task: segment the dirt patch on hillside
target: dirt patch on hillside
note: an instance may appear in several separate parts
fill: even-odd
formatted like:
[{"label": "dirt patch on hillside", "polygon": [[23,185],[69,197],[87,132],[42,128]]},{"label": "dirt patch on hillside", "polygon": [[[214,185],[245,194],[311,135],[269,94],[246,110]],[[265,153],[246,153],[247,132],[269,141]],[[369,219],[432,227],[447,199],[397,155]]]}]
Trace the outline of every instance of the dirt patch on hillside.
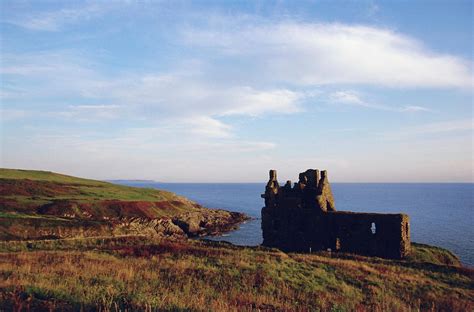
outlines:
[{"label": "dirt patch on hillside", "polygon": [[155,214],[152,209],[156,206],[153,202],[141,201],[123,201],[109,200],[100,202],[101,207],[102,207],[115,217],[133,217],[150,218],[154,218]]},{"label": "dirt patch on hillside", "polygon": [[30,203],[18,202],[17,200],[9,198],[1,198],[0,196],[0,209],[4,211],[23,212],[33,211],[36,209],[36,205]]},{"label": "dirt patch on hillside", "polygon": [[183,206],[184,204],[178,201],[161,201],[157,202],[143,201],[129,201],[111,200],[84,202],[69,200],[56,200],[41,206],[37,207],[37,213],[41,214],[54,215],[64,217],[94,219],[111,219],[136,217],[150,219],[157,218],[156,210],[167,211],[171,214],[173,210]]},{"label": "dirt patch on hillside", "polygon": [[51,197],[65,195],[75,195],[80,194],[80,190],[73,185],[69,184],[58,183],[46,181],[34,181],[26,179],[0,179],[0,196],[28,196],[32,197],[36,196]]}]

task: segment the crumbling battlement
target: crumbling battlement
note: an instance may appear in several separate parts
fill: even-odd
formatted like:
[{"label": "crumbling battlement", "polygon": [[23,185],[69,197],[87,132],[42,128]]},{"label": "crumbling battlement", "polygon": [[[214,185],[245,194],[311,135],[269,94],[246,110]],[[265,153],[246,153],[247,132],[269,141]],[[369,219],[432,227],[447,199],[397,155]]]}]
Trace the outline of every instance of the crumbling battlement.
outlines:
[{"label": "crumbling battlement", "polygon": [[334,199],[329,182],[327,172],[313,169],[309,169],[299,175],[299,181],[292,186],[291,181],[287,181],[285,185],[281,187],[277,180],[276,170],[270,170],[270,178],[266,186],[265,193],[261,195],[265,200],[265,206],[262,211],[263,246],[274,247],[287,251],[293,251],[304,252],[329,249],[333,251],[349,252],[365,255],[401,259],[409,253],[410,247],[409,219],[406,214],[384,214],[372,213],[336,212]]}]

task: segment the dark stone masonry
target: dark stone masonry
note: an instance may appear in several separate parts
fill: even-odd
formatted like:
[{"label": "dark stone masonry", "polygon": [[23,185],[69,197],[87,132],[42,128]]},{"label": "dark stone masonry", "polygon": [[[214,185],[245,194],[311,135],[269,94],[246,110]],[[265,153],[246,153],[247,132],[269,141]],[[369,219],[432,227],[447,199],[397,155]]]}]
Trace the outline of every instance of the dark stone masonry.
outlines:
[{"label": "dark stone masonry", "polygon": [[276,170],[270,170],[270,178],[267,184],[265,192],[262,196],[265,200],[265,206],[262,211],[263,246],[279,248],[284,251],[305,252],[324,250],[346,252],[378,257],[400,259],[405,257],[410,251],[409,217],[405,214],[360,213],[341,211],[336,211],[334,199],[328,178],[327,171],[309,169],[299,175],[299,181],[293,185],[288,180],[284,186],[278,184]]}]

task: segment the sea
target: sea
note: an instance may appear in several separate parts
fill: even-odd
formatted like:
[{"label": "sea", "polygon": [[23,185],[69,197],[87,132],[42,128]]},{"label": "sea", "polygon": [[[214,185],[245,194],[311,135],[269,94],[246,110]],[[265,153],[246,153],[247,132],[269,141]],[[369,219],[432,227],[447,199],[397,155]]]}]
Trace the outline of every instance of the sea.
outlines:
[{"label": "sea", "polygon": [[[469,183],[331,183],[337,210],[342,211],[389,213],[407,213],[410,218],[411,240],[418,243],[422,243],[446,248],[458,255],[464,265],[474,267],[474,184]],[[131,186],[146,187],[167,190],[186,197],[206,207],[242,212],[253,218],[240,226],[237,230],[215,237],[206,237],[210,239],[227,241],[239,245],[255,246],[262,243],[261,218],[261,209],[264,203],[260,195],[264,192],[265,183],[165,183],[126,181],[120,181],[119,183]]]}]

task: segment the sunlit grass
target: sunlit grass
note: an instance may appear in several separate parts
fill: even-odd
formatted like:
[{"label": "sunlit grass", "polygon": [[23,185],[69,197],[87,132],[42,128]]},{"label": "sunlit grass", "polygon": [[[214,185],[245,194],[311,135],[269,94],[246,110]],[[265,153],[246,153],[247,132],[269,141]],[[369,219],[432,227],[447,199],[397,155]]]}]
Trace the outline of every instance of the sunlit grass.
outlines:
[{"label": "sunlit grass", "polygon": [[36,196],[33,198],[26,196],[21,196],[15,195],[9,196],[5,194],[1,196],[7,198],[12,197],[23,202],[54,199],[87,200],[127,200],[154,201],[167,199],[174,196],[171,192],[164,191],[148,188],[140,188],[124,186],[101,181],[80,178],[44,171],[9,169],[0,168],[0,179],[20,180],[25,179],[36,181],[40,184],[43,183],[53,183],[67,185],[79,191],[72,194],[55,194],[52,196]]},{"label": "sunlit grass", "polygon": [[[39,308],[50,304],[65,308],[108,309],[121,308],[144,309],[148,308],[168,310],[178,309],[189,310],[240,311],[262,309],[288,310],[363,311],[369,307],[376,311],[442,310],[465,311],[472,309],[474,301],[472,271],[464,268],[436,263],[409,261],[396,261],[363,257],[341,257],[326,253],[306,254],[286,254],[277,250],[261,248],[244,248],[209,242],[154,240],[147,237],[132,236],[119,238],[69,239],[71,240],[2,243],[0,257],[0,287],[3,306],[13,306],[20,297]],[[415,245],[414,254],[421,252]]]},{"label": "sunlit grass", "polygon": [[[72,207],[84,204],[92,209],[93,216],[100,218],[113,216],[114,211],[108,207],[107,201],[137,202],[141,203],[148,202],[153,204],[146,208],[148,214],[153,217],[172,216],[184,212],[195,210],[195,204],[182,197],[170,192],[161,190],[123,186],[105,182],[72,177],[55,173],[42,171],[7,169],[0,169],[0,185],[1,197],[0,208],[1,218],[23,218],[27,215],[37,215],[38,208],[49,203],[62,201],[70,203]],[[78,215],[81,215],[78,207]],[[164,207],[161,203],[166,203]]]}]

